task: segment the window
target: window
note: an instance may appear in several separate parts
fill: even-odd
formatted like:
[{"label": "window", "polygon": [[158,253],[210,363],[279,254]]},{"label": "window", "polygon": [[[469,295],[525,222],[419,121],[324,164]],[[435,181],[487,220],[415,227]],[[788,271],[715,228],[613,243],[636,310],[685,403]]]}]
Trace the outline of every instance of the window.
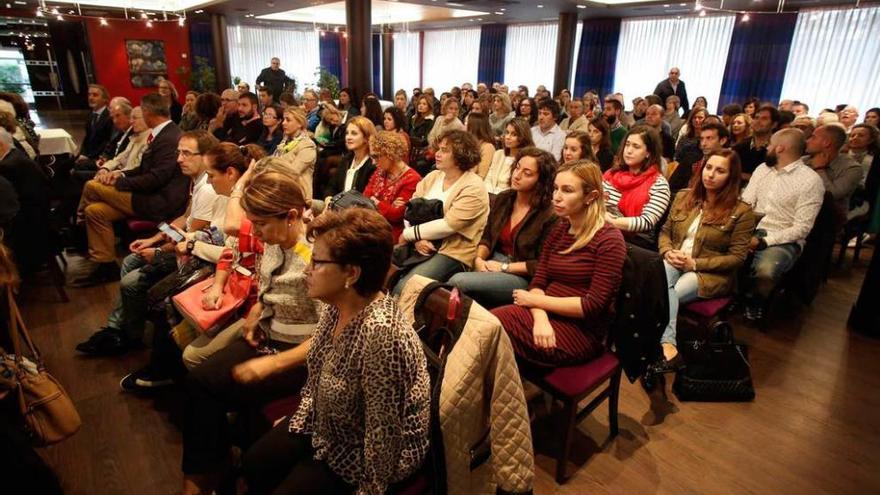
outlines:
[{"label": "window", "polygon": [[540,85],[544,85],[548,90],[553,91],[558,23],[544,23],[540,24],[509,25],[507,31],[507,37],[505,51],[505,64],[504,81],[511,89],[521,85],[526,85],[529,89],[529,94],[534,95],[536,88]]},{"label": "window", "polygon": [[[424,87],[432,87],[435,91],[437,98],[444,92],[465,82],[475,82],[478,75],[478,64],[480,44],[480,28],[457,29],[426,31],[424,35],[424,42],[423,79]],[[418,67],[412,67],[411,70],[418,72]]]},{"label": "window", "polygon": [[272,57],[278,57],[281,61],[281,67],[287,75],[296,79],[298,93],[313,85],[316,80],[315,72],[320,64],[318,33],[312,30],[293,29],[275,26],[271,28],[243,26],[227,26],[230,56],[230,73],[232,77],[239,77],[253,88],[257,77],[263,68],[268,67]]}]

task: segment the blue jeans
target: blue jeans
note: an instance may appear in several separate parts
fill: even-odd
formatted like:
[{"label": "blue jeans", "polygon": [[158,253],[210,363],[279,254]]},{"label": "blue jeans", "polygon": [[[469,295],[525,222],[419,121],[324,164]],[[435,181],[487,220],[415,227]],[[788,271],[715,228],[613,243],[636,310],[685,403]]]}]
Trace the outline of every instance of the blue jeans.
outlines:
[{"label": "blue jeans", "polygon": [[796,242],[767,247],[765,250],[756,251],[750,268],[750,289],[746,294],[747,299],[756,304],[762,303],[766,300],[786,272],[790,271],[800,254],[801,248]]},{"label": "blue jeans", "polygon": [[[512,292],[517,289],[527,289],[529,282],[521,276],[502,272],[463,272],[454,275],[448,283],[459,288],[462,292],[471,297],[485,308],[489,309],[513,303]],[[496,252],[490,259],[503,263],[508,262],[509,257]]]},{"label": "blue jeans", "polygon": [[433,256],[429,259],[417,265],[411,269],[401,278],[392,291],[392,295],[399,296],[402,292],[404,286],[412,276],[417,274],[441,282],[445,282],[453,275],[466,269],[461,262],[452,258],[438,253]]},{"label": "blue jeans", "polygon": [[135,306],[129,301],[126,305],[126,299],[138,298],[138,294],[143,294],[140,298],[142,310],[139,315],[135,315],[140,322],[141,334],[143,329],[143,321],[146,308],[146,292],[149,287],[142,287],[140,269],[148,264],[146,260],[137,254],[129,254],[123,260],[120,273],[120,295],[113,309],[108,317],[107,326],[114,329],[121,330],[131,327],[127,323],[132,321],[130,315],[126,314],[127,306]]},{"label": "blue jeans", "polygon": [[661,343],[677,345],[676,335],[677,317],[678,310],[681,303],[688,303],[698,298],[698,278],[695,272],[683,272],[664,261],[668,286],[669,310],[669,322],[661,338]]}]

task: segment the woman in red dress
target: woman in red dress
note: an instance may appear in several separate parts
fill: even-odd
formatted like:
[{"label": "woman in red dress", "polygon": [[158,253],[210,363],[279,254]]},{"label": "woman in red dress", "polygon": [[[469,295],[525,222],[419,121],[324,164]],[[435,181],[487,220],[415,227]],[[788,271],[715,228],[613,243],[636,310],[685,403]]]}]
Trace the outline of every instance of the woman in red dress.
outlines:
[{"label": "woman in red dress", "polygon": [[403,220],[407,202],[411,199],[421,178],[419,174],[404,162],[404,158],[408,153],[408,145],[400,133],[392,131],[381,131],[371,137],[369,143],[371,155],[375,161],[377,168],[371,177],[363,194],[372,200],[381,214],[391,224],[393,237],[397,241],[403,229]]},{"label": "woman in red dress", "polygon": [[613,304],[621,282],[626,248],[621,232],[606,222],[601,171],[592,161],[581,160],[560,167],[555,179],[553,201],[554,212],[560,218],[544,244],[536,271],[528,290],[513,290],[514,304],[498,308],[492,311],[499,319],[510,338],[517,356],[531,364],[554,367],[585,363],[604,352],[605,337],[613,317]]}]

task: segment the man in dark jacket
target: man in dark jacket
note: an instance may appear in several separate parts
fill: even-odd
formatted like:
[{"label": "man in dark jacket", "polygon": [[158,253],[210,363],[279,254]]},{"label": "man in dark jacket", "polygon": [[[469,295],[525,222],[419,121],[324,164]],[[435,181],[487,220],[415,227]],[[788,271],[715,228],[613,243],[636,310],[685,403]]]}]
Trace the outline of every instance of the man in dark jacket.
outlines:
[{"label": "man in dark jacket", "polygon": [[99,167],[105,162],[114,158],[127,147],[131,136],[132,121],[131,116],[133,108],[127,99],[119,98],[114,98],[109,107],[110,115],[113,126],[113,132],[110,139],[96,160],[90,159],[76,163],[71,174],[83,183],[94,177]]},{"label": "man in dark jacket", "polygon": [[3,197],[2,201],[7,209],[15,206],[14,200],[17,199],[17,211],[6,212],[7,217],[10,212],[15,216],[5,224],[9,229],[7,243],[12,249],[19,270],[28,274],[43,264],[47,258],[48,234],[48,179],[40,167],[23,152],[15,148],[13,138],[6,130],[0,129],[0,176],[11,184],[14,191],[11,198]]},{"label": "man in dark jacket", "polygon": [[264,68],[256,79],[256,83],[257,87],[266,87],[269,91],[275,101],[279,101],[280,96],[289,86],[293,86],[293,80],[287,76],[284,70],[280,69],[280,59],[277,57],[273,57],[270,62],[270,67]]},{"label": "man in dark jacket", "polygon": [[89,258],[98,265],[89,275],[73,282],[77,286],[89,286],[119,279],[119,268],[116,262],[115,241],[112,222],[126,218],[138,217],[146,220],[159,221],[177,217],[187,208],[189,180],[181,171],[176,162],[176,147],[181,131],[170,119],[170,113],[161,96],[154,92],[142,98],[141,103],[144,119],[151,129],[139,168],[128,171],[113,171],[87,183],[83,191],[80,210],[84,217],[88,236]]},{"label": "man in dark jacket", "polygon": [[88,104],[91,109],[87,122],[85,137],[81,146],[76,162],[82,163],[89,159],[96,160],[107,145],[111,138],[113,127],[108,107],[109,93],[104,86],[90,83],[88,91]]},{"label": "man in dark jacket", "polygon": [[654,91],[654,94],[660,97],[665,105],[666,99],[670,96],[675,95],[679,97],[681,103],[680,107],[683,111],[683,115],[687,115],[690,109],[685,83],[679,79],[680,75],[680,70],[676,67],[672,67],[669,72],[669,78],[659,82]]},{"label": "man in dark jacket", "polygon": [[258,100],[256,94],[249,92],[241,94],[238,98],[238,103],[237,112],[226,116],[222,127],[214,132],[215,137],[222,141],[229,142],[240,146],[256,142],[260,137],[263,129],[263,125],[258,110]]}]

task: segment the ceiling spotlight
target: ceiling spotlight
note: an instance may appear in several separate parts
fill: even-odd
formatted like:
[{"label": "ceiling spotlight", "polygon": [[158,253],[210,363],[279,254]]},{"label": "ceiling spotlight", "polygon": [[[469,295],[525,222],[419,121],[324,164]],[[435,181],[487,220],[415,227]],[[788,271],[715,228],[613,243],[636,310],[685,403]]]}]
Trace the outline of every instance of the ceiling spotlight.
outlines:
[{"label": "ceiling spotlight", "polygon": [[577,5],[577,8],[582,9],[586,9],[586,6],[584,5],[579,5],[581,4]]},{"label": "ceiling spotlight", "polygon": [[741,21],[744,22],[748,22],[750,19],[750,17],[748,13],[743,13],[743,15]]},{"label": "ceiling spotlight", "polygon": [[102,17],[99,21],[101,26],[107,26],[108,24],[107,20],[106,19]]},{"label": "ceiling spotlight", "polygon": [[668,4],[664,4],[663,6],[664,8],[668,8],[671,6]]},{"label": "ceiling spotlight", "polygon": [[195,10],[194,13],[199,14],[203,13],[205,11],[201,9],[197,9],[199,10]]},{"label": "ceiling spotlight", "polygon": [[697,11],[701,11],[703,8],[699,0],[697,0],[694,5],[694,10]]},{"label": "ceiling spotlight", "polygon": [[493,13],[496,15],[504,15],[504,12],[497,11]]},{"label": "ceiling spotlight", "polygon": [[185,18],[181,17],[178,20],[178,24],[181,28],[182,27],[185,25]]},{"label": "ceiling spotlight", "polygon": [[56,18],[58,21],[62,21],[64,20],[63,16],[59,14],[59,16],[58,14]]},{"label": "ceiling spotlight", "polygon": [[538,7],[536,8],[542,8],[545,6],[541,4],[540,4],[536,6]]},{"label": "ceiling spotlight", "polygon": [[699,16],[701,17],[705,17],[706,15],[706,11],[704,10],[700,10]]},{"label": "ceiling spotlight", "polygon": [[44,15],[41,9],[38,8],[36,11],[36,17],[44,17]]},{"label": "ceiling spotlight", "polygon": [[152,22],[148,20],[146,23],[146,27],[148,28],[152,28],[153,26]]}]

